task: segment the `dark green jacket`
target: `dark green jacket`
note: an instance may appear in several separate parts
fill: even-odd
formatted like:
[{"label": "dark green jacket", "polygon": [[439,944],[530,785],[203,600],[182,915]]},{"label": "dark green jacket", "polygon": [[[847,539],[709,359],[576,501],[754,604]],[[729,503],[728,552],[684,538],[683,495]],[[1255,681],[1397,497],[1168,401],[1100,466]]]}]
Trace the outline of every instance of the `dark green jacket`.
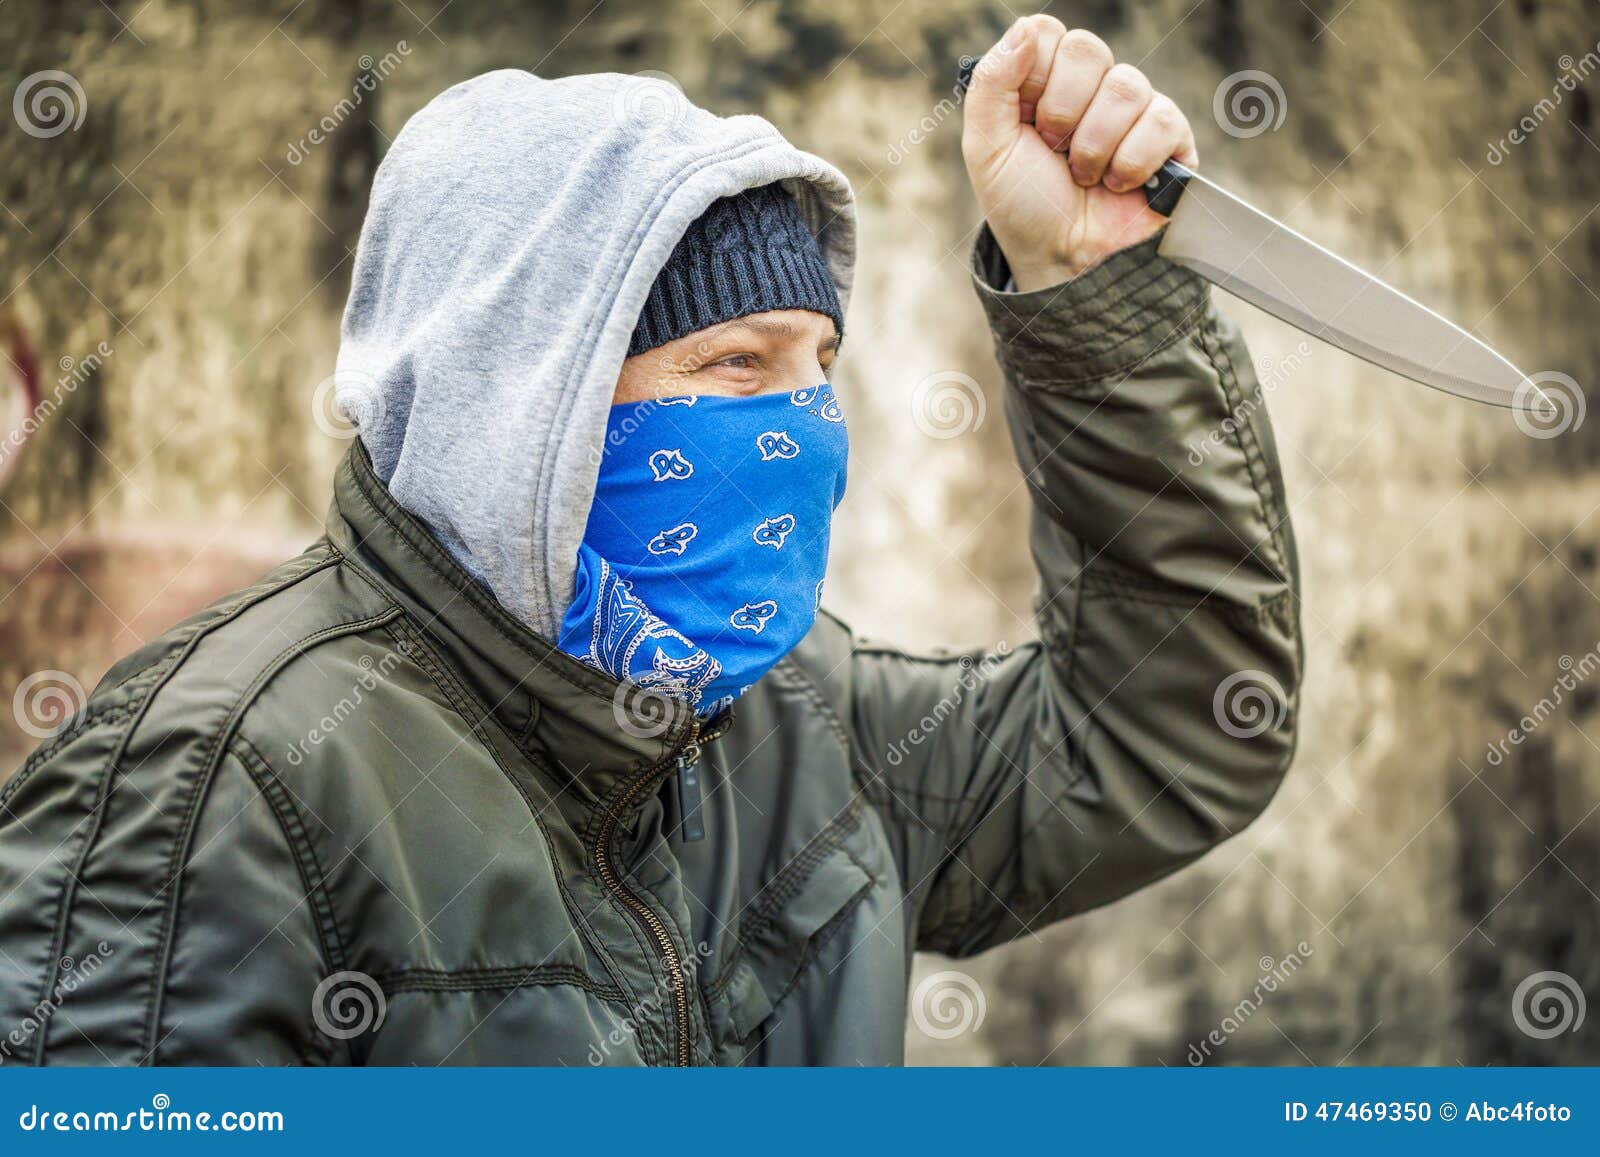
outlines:
[{"label": "dark green jacket", "polygon": [[[979,286],[1008,380],[1005,407],[1034,510],[1030,545],[1040,573],[1039,641],[1002,655],[918,656],[860,640],[829,616],[707,735],[677,703],[662,720],[649,702],[556,650],[505,613],[388,494],[358,446],[339,467],[327,537],[253,586],[218,603],[117,664],[74,720],[6,783],[0,805],[0,1057],[14,1063],[886,1064],[902,1061],[910,959],[916,949],[967,956],[1124,895],[1185,865],[1247,824],[1270,800],[1292,754],[1299,669],[1294,550],[1271,436],[1246,351],[1199,281],[1140,246],[1056,290],[1003,294],[1003,262],[986,236],[979,249]],[[704,839],[683,840],[680,765],[700,780]],[[1254,688],[1256,716],[1236,715],[1234,699]]]}]

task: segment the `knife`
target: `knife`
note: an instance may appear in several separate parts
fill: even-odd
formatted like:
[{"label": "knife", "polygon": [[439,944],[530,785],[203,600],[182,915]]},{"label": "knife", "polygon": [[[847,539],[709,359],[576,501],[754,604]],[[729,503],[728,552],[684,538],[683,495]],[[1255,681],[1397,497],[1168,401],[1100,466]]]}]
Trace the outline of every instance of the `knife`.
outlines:
[{"label": "knife", "polygon": [[[1466,398],[1548,416],[1556,404],[1502,355],[1454,323],[1178,162],[1169,159],[1143,188],[1150,208],[1170,220],[1157,250],[1161,255],[1312,336],[1417,382]],[[958,88],[964,93],[975,60],[964,58]]]},{"label": "knife", "polygon": [[1459,326],[1176,161],[1169,160],[1143,187],[1151,209],[1170,219],[1157,252],[1308,334],[1415,381],[1466,398],[1512,408],[1543,411],[1554,404],[1506,358]]}]

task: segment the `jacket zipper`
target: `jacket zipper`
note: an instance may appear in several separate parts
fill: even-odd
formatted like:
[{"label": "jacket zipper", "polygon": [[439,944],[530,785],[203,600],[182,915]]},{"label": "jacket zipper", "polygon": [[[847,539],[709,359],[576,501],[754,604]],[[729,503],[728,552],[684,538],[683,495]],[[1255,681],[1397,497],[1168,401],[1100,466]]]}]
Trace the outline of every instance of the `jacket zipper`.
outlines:
[{"label": "jacket zipper", "polygon": [[705,832],[702,811],[703,800],[698,766],[703,749],[727,733],[732,725],[731,708],[711,724],[711,729],[686,746],[678,755],[676,793],[680,838],[684,844],[704,840]]},{"label": "jacket zipper", "polygon": [[[623,883],[613,866],[610,846],[620,814],[642,789],[658,779],[661,771],[686,759],[698,760],[702,748],[699,719],[692,721],[688,740],[679,751],[653,766],[635,780],[605,814],[597,836],[595,850],[597,868],[604,885],[636,918],[655,941],[667,976],[673,1000],[676,1041],[676,1065],[686,1067],[691,1064],[689,1001],[686,972],[681,958],[665,924],[646,902]],[[727,726],[722,726],[705,739],[708,743],[726,732]]]}]

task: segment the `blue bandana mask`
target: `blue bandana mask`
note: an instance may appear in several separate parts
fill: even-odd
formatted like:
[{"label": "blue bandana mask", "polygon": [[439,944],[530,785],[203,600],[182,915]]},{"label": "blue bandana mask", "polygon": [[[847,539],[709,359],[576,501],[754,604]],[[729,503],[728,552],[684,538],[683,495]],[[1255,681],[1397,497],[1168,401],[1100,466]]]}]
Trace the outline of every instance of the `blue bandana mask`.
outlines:
[{"label": "blue bandana mask", "polygon": [[848,439],[842,410],[830,385],[746,398],[707,396],[677,397],[612,407],[593,505],[579,552],[574,601],[564,617],[558,644],[561,650],[612,676],[690,702],[701,715],[710,714],[742,693],[793,648],[812,627],[820,601],[834,510],[845,490]]}]

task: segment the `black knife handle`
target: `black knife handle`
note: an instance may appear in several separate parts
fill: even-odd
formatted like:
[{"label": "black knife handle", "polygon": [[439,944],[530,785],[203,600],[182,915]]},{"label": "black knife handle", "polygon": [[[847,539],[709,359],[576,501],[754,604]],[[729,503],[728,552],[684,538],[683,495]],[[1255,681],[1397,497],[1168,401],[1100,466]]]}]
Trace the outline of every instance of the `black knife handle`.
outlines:
[{"label": "black knife handle", "polygon": [[[1193,175],[1192,171],[1177,161],[1169,159],[1143,186],[1149,208],[1162,215],[1170,217],[1177,205],[1189,180]],[[958,96],[964,97],[970,84],[973,73],[980,60],[980,56],[965,55],[959,58],[956,91]]]},{"label": "black knife handle", "polygon": [[1142,186],[1149,207],[1160,215],[1170,217],[1175,209],[1193,173],[1185,166],[1174,160],[1169,159]]}]

